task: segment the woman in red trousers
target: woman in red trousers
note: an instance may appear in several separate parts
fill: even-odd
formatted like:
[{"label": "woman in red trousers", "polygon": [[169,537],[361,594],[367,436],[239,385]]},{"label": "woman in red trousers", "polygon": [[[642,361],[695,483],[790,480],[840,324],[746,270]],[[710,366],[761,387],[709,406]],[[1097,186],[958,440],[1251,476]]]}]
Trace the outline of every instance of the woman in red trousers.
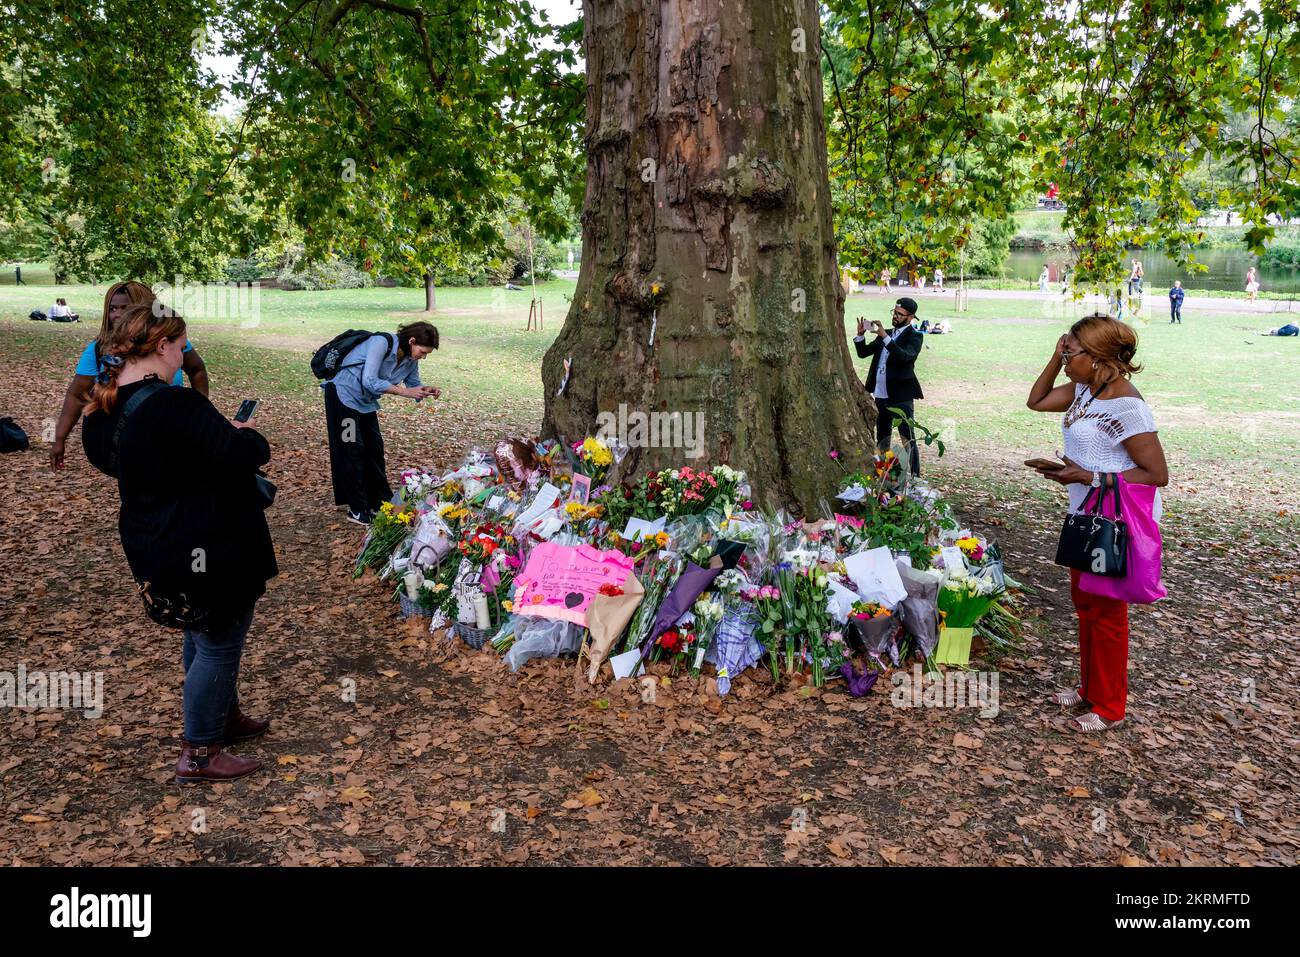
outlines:
[{"label": "woman in red trousers", "polygon": [[[1063,412],[1064,467],[1037,468],[1044,477],[1068,486],[1071,512],[1078,512],[1092,489],[1112,485],[1118,473],[1131,484],[1166,486],[1169,472],[1150,409],[1130,380],[1142,368],[1133,362],[1138,343],[1134,329],[1108,315],[1094,314],[1077,321],[1058,342],[1053,355],[1032,387],[1027,404],[1035,412]],[[1081,711],[1069,724],[1080,732],[1096,732],[1116,727],[1124,720],[1127,694],[1128,604],[1117,599],[1089,594],[1079,588],[1080,571],[1071,569],[1071,594],[1080,623],[1080,687],[1059,692],[1050,698],[1054,703]],[[1162,499],[1156,492],[1153,517],[1159,522]],[[1063,370],[1070,382],[1054,385]]]}]

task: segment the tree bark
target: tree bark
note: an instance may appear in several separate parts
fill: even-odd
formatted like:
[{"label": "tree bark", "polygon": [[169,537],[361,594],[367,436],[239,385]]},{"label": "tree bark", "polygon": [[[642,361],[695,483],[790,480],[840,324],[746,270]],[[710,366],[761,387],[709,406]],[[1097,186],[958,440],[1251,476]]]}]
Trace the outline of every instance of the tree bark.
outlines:
[{"label": "tree bark", "polygon": [[[573,439],[595,433],[603,412],[700,414],[704,453],[693,460],[682,447],[633,447],[620,472],[625,476],[667,466],[728,464],[748,471],[756,498],[811,514],[826,511],[844,471],[828,454],[834,448],[847,469],[862,465],[874,446],[874,407],[855,376],[845,331],[827,174],[817,3],[813,0],[765,0],[761,4],[698,0],[583,0],[588,103],[585,142],[588,160],[580,274],[565,325],[544,358],[545,434]],[[569,381],[557,397],[565,358],[573,358]]]},{"label": "tree bark", "polygon": [[425,309],[426,312],[434,312],[436,305],[436,297],[434,277],[433,271],[429,270],[424,275],[424,280],[425,298],[426,302]]}]

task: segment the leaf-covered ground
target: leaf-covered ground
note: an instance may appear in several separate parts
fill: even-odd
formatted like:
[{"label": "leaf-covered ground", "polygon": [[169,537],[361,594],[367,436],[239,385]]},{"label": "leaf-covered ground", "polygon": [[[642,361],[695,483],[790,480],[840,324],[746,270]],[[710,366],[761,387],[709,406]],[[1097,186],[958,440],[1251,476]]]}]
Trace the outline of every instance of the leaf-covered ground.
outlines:
[{"label": "leaf-covered ground", "polygon": [[[979,436],[960,441],[929,474],[977,529],[1000,539],[1012,574],[1036,588],[1025,648],[999,663],[1000,713],[894,707],[883,681],[865,700],[851,699],[841,684],[778,691],[752,670],[720,701],[705,682],[674,678],[648,704],[630,683],[578,686],[572,661],[533,662],[514,675],[492,654],[447,644],[400,621],[386,587],[349,578],[361,532],[330,506],[322,419],[297,340],[257,345],[205,331],[217,405],[232,410],[245,395],[262,395],[280,497],[270,515],[282,572],[260,604],[244,660],[242,695],[249,713],[274,717],[272,733],[240,750],[263,758],[265,772],[225,786],[181,789],[171,779],[181,721],[180,637],[151,625],[139,610],[116,536],[116,489],[86,463],[75,432],[65,473],[46,469],[40,424],[56,410],[79,339],[59,329],[4,321],[0,414],[16,417],[36,439],[32,452],[0,458],[0,669],[103,671],[106,711],[98,721],[61,711],[9,710],[0,716],[0,862],[62,864],[281,863],[859,864],[1294,864],[1297,856],[1297,538],[1295,484],[1236,460],[1179,458],[1167,497],[1167,603],[1133,610],[1129,724],[1108,736],[1082,737],[1063,729],[1061,712],[1043,699],[1076,675],[1073,624],[1065,572],[1050,562],[1060,516],[1059,493],[1033,484],[1016,467],[1022,453]],[[434,411],[384,412],[390,471],[408,463],[454,464],[465,448],[537,424],[536,401],[499,401],[468,386]],[[342,700],[347,678],[356,682],[356,703]],[[193,833],[198,808],[207,816],[205,833]]]}]

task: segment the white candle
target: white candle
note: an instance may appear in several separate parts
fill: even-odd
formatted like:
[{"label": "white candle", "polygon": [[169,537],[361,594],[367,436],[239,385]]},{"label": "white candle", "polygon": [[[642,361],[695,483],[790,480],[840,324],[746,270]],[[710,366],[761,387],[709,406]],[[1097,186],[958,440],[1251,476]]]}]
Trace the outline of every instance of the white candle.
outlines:
[{"label": "white candle", "polygon": [[488,601],[486,595],[480,594],[475,597],[474,604],[476,623],[477,628],[485,630],[490,628],[490,621],[488,605]]},{"label": "white candle", "polygon": [[410,571],[405,574],[404,579],[405,589],[408,599],[415,600],[418,596],[418,589],[420,585],[420,575],[415,571]]}]

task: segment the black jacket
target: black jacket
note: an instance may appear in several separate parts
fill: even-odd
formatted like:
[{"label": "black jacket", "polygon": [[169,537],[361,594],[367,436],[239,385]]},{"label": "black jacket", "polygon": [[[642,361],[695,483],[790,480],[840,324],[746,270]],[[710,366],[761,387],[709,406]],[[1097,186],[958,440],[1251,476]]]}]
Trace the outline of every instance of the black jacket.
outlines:
[{"label": "black jacket", "polygon": [[[137,580],[150,582],[156,594],[184,593],[196,605],[236,617],[252,607],[278,569],[266,519],[256,494],[255,471],[271,459],[267,440],[253,429],[235,429],[203,395],[191,389],[170,386],[157,390],[133,411],[122,433],[119,450],[120,536],[129,565]],[[89,462],[109,475],[111,440],[125,403],[144,382],[121,386],[112,413],[97,412],[84,419],[83,442]]]},{"label": "black jacket", "polygon": [[[915,373],[915,362],[923,346],[925,337],[913,325],[908,325],[896,337],[889,347],[886,369],[886,390],[890,400],[905,401],[924,398],[921,387]],[[879,358],[884,340],[878,336],[870,335],[870,343],[856,337],[854,342],[859,358],[871,357],[872,361],[864,384],[869,394],[873,394]]]}]

